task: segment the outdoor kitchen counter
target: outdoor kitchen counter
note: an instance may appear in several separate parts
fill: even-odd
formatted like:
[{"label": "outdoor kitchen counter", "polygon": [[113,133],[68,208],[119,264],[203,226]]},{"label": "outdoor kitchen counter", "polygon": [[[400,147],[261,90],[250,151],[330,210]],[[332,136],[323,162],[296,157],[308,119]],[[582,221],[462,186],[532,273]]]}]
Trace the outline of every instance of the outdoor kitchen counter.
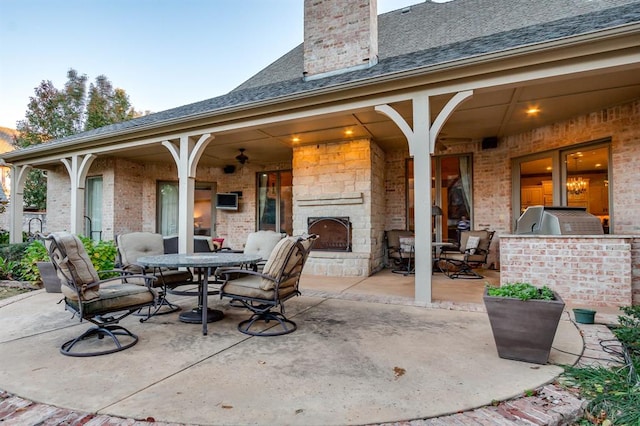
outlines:
[{"label": "outdoor kitchen counter", "polygon": [[614,234],[594,235],[538,235],[507,234],[499,236],[500,270],[500,283],[526,281],[538,286],[546,285],[559,293],[567,303],[572,305],[597,307],[601,306],[610,307],[627,306],[640,303],[640,235],[618,235]]}]

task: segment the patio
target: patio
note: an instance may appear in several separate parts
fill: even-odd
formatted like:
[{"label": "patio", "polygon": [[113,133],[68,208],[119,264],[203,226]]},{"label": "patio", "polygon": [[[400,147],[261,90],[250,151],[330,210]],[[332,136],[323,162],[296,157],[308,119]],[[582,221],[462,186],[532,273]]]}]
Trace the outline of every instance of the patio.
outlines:
[{"label": "patio", "polygon": [[[434,306],[447,309],[428,309],[413,305],[413,276],[403,277],[386,270],[371,277],[354,279],[306,276],[301,281],[302,296],[289,301],[286,312],[300,326],[295,333],[275,338],[247,337],[236,330],[237,323],[248,316],[247,311],[235,308],[211,295],[209,304],[226,312],[224,320],[210,324],[208,336],[202,336],[199,325],[179,323],[177,314],[158,316],[142,325],[132,316],[122,323],[140,336],[140,342],[134,348],[112,355],[89,359],[64,357],[58,351],[60,344],[86,328],[56,304],[61,295],[38,291],[0,303],[0,345],[3,356],[1,389],[27,399],[79,411],[139,419],[152,418],[160,422],[202,424],[371,424],[439,416],[466,410],[509,398],[552,381],[562,370],[556,364],[574,363],[577,357],[561,352],[580,353],[584,345],[579,332],[566,316],[560,324],[549,364],[541,366],[498,358],[486,315],[480,301],[484,280],[453,280],[434,274]],[[193,306],[194,298],[173,296],[173,300],[185,310]],[[497,279],[497,272],[486,271],[488,280]]]}]

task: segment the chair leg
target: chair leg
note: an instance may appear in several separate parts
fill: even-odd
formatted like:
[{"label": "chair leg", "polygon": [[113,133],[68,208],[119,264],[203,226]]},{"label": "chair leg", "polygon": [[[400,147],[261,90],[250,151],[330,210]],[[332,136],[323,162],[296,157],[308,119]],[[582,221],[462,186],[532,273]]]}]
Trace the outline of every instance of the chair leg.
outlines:
[{"label": "chair leg", "polygon": [[452,276],[452,278],[456,278],[475,279],[481,279],[485,277],[481,275],[473,270],[467,263],[463,264],[460,270]]},{"label": "chair leg", "polygon": [[[106,325],[102,326],[92,327],[82,334],[74,339],[67,341],[61,346],[60,351],[63,355],[77,357],[85,357],[98,356],[118,352],[129,348],[135,345],[138,341],[138,337],[123,327],[118,325]],[[73,352],[73,349],[76,344],[85,340],[96,337],[99,341],[107,336],[111,338],[115,346],[114,348],[100,351],[84,352]],[[120,341],[117,336],[126,336],[132,339],[129,343],[123,345]]]},{"label": "chair leg", "polygon": [[[441,270],[445,275],[451,279],[461,278],[468,279],[480,279],[485,278],[473,270],[469,264],[465,262],[457,261],[446,260],[443,267],[442,263],[439,265]],[[447,267],[450,265],[456,268],[455,269]]]},{"label": "chair leg", "polygon": [[[144,316],[140,320],[141,323],[143,323],[150,319],[152,316],[159,315],[163,315],[173,313],[182,309],[179,306],[172,303],[166,299],[167,292],[165,288],[159,296],[159,302],[154,306],[150,306],[142,308],[132,315],[137,316]],[[166,307],[168,309],[161,311],[161,309]],[[146,309],[146,313],[142,312]]]},{"label": "chair leg", "polygon": [[[248,319],[243,321],[238,324],[238,330],[245,334],[255,336],[277,336],[291,333],[297,329],[297,324],[291,320],[287,319],[282,313],[267,311],[268,312],[255,313]],[[279,323],[274,326],[269,327],[261,331],[254,331],[250,328],[258,321],[264,322],[267,326],[271,320]]]}]

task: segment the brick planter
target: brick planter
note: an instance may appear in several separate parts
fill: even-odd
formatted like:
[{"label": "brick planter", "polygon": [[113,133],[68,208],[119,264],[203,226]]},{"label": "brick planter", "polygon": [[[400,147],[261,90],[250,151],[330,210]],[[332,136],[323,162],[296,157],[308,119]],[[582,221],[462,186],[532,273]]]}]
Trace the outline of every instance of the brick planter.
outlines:
[{"label": "brick planter", "polygon": [[486,288],[483,299],[489,318],[498,353],[501,358],[516,360],[546,365],[561,315],[564,309],[565,304],[558,294],[554,292],[556,300],[530,300],[524,301],[512,298],[488,296]]}]

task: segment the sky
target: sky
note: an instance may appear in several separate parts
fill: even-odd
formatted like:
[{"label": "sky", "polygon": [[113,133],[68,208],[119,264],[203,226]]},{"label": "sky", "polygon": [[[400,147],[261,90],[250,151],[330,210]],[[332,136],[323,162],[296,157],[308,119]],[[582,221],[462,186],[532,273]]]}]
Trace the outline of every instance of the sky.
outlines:
[{"label": "sky", "polygon": [[[29,101],[42,81],[50,80],[58,90],[64,87],[67,71],[72,68],[88,77],[88,82],[95,82],[96,76],[105,75],[115,87],[125,89],[135,110],[156,112],[222,95],[233,89],[303,41],[303,0],[0,0],[0,127],[16,128],[16,121],[23,120]],[[378,0],[378,14],[394,10],[425,0]]]}]

